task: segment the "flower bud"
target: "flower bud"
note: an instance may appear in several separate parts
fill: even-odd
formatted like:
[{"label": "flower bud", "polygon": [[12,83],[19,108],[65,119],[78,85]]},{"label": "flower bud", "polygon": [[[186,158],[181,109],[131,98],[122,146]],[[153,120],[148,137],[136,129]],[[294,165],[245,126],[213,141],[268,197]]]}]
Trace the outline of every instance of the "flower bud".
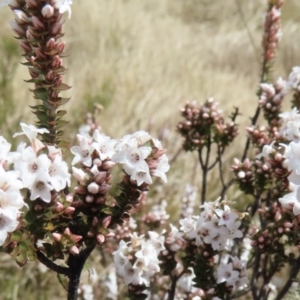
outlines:
[{"label": "flower bud", "polygon": [[69,249],[70,253],[74,255],[78,255],[79,254],[79,250],[77,246],[73,245],[75,246],[73,246]]},{"label": "flower bud", "polygon": [[104,194],[108,192],[110,190],[111,186],[112,185],[102,184],[99,188],[98,192],[102,194]]},{"label": "flower bud", "polygon": [[106,228],[110,225],[112,217],[110,216],[108,216],[104,218],[102,222],[104,228]]},{"label": "flower bud", "polygon": [[93,194],[97,194],[99,191],[99,185],[97,183],[93,182],[89,184],[87,188],[90,193]]},{"label": "flower bud", "polygon": [[54,38],[51,38],[47,41],[46,46],[49,51],[52,51],[54,49],[55,45],[55,43],[56,43]]},{"label": "flower bud", "polygon": [[43,22],[37,17],[36,16],[32,16],[31,21],[32,19],[32,23],[35,28],[39,30],[45,30],[45,26]]},{"label": "flower bud", "polygon": [[59,34],[60,32],[61,34],[62,28],[62,23],[60,22],[56,22],[50,29],[50,33],[55,36]]},{"label": "flower bud", "polygon": [[26,24],[28,21],[29,20],[27,16],[23,11],[16,9],[14,10],[13,11],[15,18],[16,22],[20,24],[21,25]]},{"label": "flower bud", "polygon": [[96,239],[99,244],[103,244],[105,242],[105,238],[104,235],[100,234],[98,234],[96,238]]},{"label": "flower bud", "polygon": [[77,194],[79,194],[83,195],[87,193],[86,188],[82,186],[76,186],[75,189],[74,189]]},{"label": "flower bud", "polygon": [[65,214],[70,215],[74,213],[75,211],[75,207],[69,206],[71,207],[67,207],[64,212]]},{"label": "flower bud", "polygon": [[39,5],[39,1],[37,0],[26,0],[26,4],[31,8],[37,8]]},{"label": "flower bud", "polygon": [[88,203],[92,203],[94,201],[94,197],[90,195],[88,195],[85,197],[85,201]]},{"label": "flower bud", "polygon": [[113,167],[115,164],[115,162],[110,161],[106,161],[102,164],[101,169],[106,171]]},{"label": "flower bud", "polygon": [[59,42],[57,46],[58,54],[61,54],[63,51],[65,47],[65,42],[60,42],[60,44]]},{"label": "flower bud", "polygon": [[23,28],[18,24],[14,21],[9,21],[9,23],[14,32],[18,34],[16,35],[20,35],[18,36],[24,37],[26,34],[26,30]]},{"label": "flower bud", "polygon": [[62,235],[58,233],[53,233],[52,235],[54,240],[57,242],[61,242],[62,238]]},{"label": "flower bud", "polygon": [[60,67],[61,65],[62,67],[62,61],[58,55],[55,55],[52,60],[51,64],[52,68],[56,69]]},{"label": "flower bud", "polygon": [[46,18],[51,18],[53,16],[54,12],[54,7],[48,4],[46,4],[42,9],[41,14],[42,12],[42,15]]}]

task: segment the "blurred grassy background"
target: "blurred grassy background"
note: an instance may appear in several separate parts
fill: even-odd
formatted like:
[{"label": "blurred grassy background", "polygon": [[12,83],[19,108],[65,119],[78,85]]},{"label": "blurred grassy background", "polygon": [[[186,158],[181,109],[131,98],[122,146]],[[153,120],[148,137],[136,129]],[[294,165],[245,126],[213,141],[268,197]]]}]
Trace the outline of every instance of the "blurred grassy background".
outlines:
[{"label": "blurred grassy background", "polygon": [[[234,106],[240,106],[243,114],[238,121],[241,134],[235,148],[226,154],[229,166],[233,156],[240,155],[235,151],[242,151],[245,134],[243,129],[256,107],[257,100],[256,93],[260,71],[261,38],[266,1],[219,0],[101,0],[93,1],[75,0],[72,9],[72,18],[65,23],[67,50],[72,55],[63,62],[69,69],[65,82],[74,87],[67,94],[73,96],[68,106],[67,118],[71,121],[68,133],[69,140],[73,138],[87,111],[91,111],[94,103],[100,103],[104,108],[99,120],[104,132],[114,138],[143,129],[160,138],[171,159],[178,153],[182,141],[175,129],[180,118],[179,109],[188,100],[196,100],[200,103],[212,95],[219,102],[221,107],[228,115]],[[7,7],[0,11],[0,53],[1,57],[0,72],[0,102],[1,106],[0,121],[2,132],[6,137],[19,130],[17,124],[21,121],[27,122],[32,121],[33,117],[28,106],[35,103],[28,90],[29,86],[22,79],[29,79],[28,70],[18,63],[20,59],[18,47],[7,22],[12,19],[12,14]],[[4,257],[0,274],[0,300],[13,299],[61,299],[64,291],[55,278],[49,273],[43,274],[32,264],[20,272],[15,272],[16,268],[7,257]],[[300,64],[300,40],[299,36],[300,4],[299,0],[288,0],[283,9],[283,36],[274,74],[275,79],[279,76],[287,77],[292,67]],[[165,198],[169,203],[168,207],[172,215],[172,220],[176,219],[176,208],[183,194],[186,182],[197,186],[200,181],[196,157],[192,154],[180,153],[172,165],[168,175],[169,183],[156,189],[155,200]],[[213,173],[208,197],[213,200],[218,194],[218,177]],[[232,193],[232,197],[238,199],[239,194]]]}]

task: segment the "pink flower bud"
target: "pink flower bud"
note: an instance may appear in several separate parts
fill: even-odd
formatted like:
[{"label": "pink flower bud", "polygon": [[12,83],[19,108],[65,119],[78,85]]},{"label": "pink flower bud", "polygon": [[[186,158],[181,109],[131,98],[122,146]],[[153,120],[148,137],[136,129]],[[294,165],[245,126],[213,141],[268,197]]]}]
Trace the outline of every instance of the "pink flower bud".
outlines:
[{"label": "pink flower bud", "polygon": [[[51,69],[46,75],[45,77],[46,81],[51,82],[53,81],[55,77],[55,74]],[[73,172],[73,176],[77,179],[74,175],[74,170]]]},{"label": "pink flower bud", "polygon": [[42,12],[42,15],[46,18],[51,18],[53,16],[54,12],[54,7],[48,4],[46,4],[42,9],[41,14]]},{"label": "pink flower bud", "polygon": [[259,242],[262,243],[264,242],[264,237],[260,236],[258,239]]},{"label": "pink flower bud", "polygon": [[99,188],[98,192],[101,194],[105,194],[106,193],[110,190],[111,186],[112,185],[102,184]]},{"label": "pink flower bud", "polygon": [[89,192],[89,193],[93,194],[97,194],[99,190],[99,185],[97,183],[94,182],[90,183],[87,187],[87,188]]},{"label": "pink flower bud", "polygon": [[57,46],[58,54],[61,54],[63,51],[65,47],[65,42],[60,42],[60,44],[59,42]]},{"label": "pink flower bud", "polygon": [[55,55],[52,60],[51,64],[52,68],[56,69],[60,67],[61,65],[62,67],[62,61],[58,55]]},{"label": "pink flower bud", "polygon": [[20,45],[24,52],[26,53],[31,52],[32,48],[31,47],[28,43],[23,40],[24,41],[20,41]]},{"label": "pink flower bud", "polygon": [[71,232],[69,228],[68,227],[64,230],[64,234],[70,236],[71,234]]},{"label": "pink flower bud", "polygon": [[57,202],[55,209],[56,212],[61,212],[64,208],[62,204],[63,203]]},{"label": "pink flower bud", "polygon": [[96,225],[100,222],[99,221],[97,217],[94,217],[92,222],[93,226],[98,226]]},{"label": "pink flower bud", "polygon": [[66,201],[70,203],[72,203],[74,199],[74,195],[72,194],[68,194],[66,197]]},{"label": "pink flower bud", "polygon": [[90,231],[87,233],[88,237],[94,237],[94,233]]},{"label": "pink flower bud", "polygon": [[75,189],[74,189],[77,194],[79,194],[83,195],[87,193],[86,188],[82,186],[76,186]]},{"label": "pink flower bud", "polygon": [[92,203],[94,201],[94,197],[90,195],[88,195],[85,197],[85,201],[88,203]]},{"label": "pink flower bud", "polygon": [[110,232],[104,236],[107,238],[114,237],[115,235],[115,233],[114,232]]},{"label": "pink flower bud", "polygon": [[61,34],[62,28],[62,23],[60,22],[56,22],[50,29],[50,33],[55,36],[59,34],[60,32]]},{"label": "pink flower bud", "polygon": [[112,217],[110,216],[108,216],[104,218],[102,222],[104,228],[106,228],[110,225]]},{"label": "pink flower bud", "polygon": [[47,41],[46,46],[49,51],[52,51],[54,49],[55,45],[55,43],[56,43],[54,38],[51,38]]},{"label": "pink flower bud", "polygon": [[19,25],[14,21],[9,21],[9,23],[14,32],[18,34],[16,35],[20,35],[18,36],[24,37],[26,33],[26,30]]},{"label": "pink flower bud", "polygon": [[62,75],[60,75],[56,77],[55,81],[55,85],[53,86],[57,87],[61,85],[63,81],[63,79]]},{"label": "pink flower bud", "polygon": [[39,1],[35,0],[26,0],[26,4],[31,8],[37,8],[39,5]]},{"label": "pink flower bud", "polygon": [[77,246],[73,245],[75,246],[72,246],[69,250],[70,253],[74,255],[78,255],[79,254],[79,250]]},{"label": "pink flower bud", "polygon": [[16,22],[20,24],[21,25],[26,24],[28,21],[29,20],[27,16],[23,11],[16,9],[14,10],[13,11],[15,18]]},{"label": "pink flower bud", "polygon": [[113,167],[115,164],[115,162],[110,161],[106,161],[102,164],[101,169],[106,171]]},{"label": "pink flower bud", "polygon": [[97,182],[97,184],[101,185],[104,181],[106,178],[107,173],[105,172],[99,172],[94,178],[95,182]]},{"label": "pink flower bud", "polygon": [[98,158],[97,158],[93,160],[93,165],[95,165],[99,168],[102,164],[102,161]]},{"label": "pink flower bud", "polygon": [[53,233],[52,235],[54,240],[57,242],[61,242],[62,238],[62,235],[58,233]]},{"label": "pink flower bud", "polygon": [[36,48],[35,53],[36,51],[37,58],[44,60],[48,59],[47,58],[47,56],[42,52],[40,48]]},{"label": "pink flower bud", "polygon": [[32,23],[35,28],[39,30],[43,30],[45,29],[45,25],[43,23],[38,17],[34,16],[32,16],[31,21],[32,19]]},{"label": "pink flower bud", "polygon": [[103,244],[105,242],[105,238],[102,234],[98,234],[96,238],[96,239],[99,244]]},{"label": "pink flower bud", "polygon": [[64,212],[65,214],[70,215],[74,213],[75,211],[75,207],[70,207],[72,206],[68,207],[67,207]]}]

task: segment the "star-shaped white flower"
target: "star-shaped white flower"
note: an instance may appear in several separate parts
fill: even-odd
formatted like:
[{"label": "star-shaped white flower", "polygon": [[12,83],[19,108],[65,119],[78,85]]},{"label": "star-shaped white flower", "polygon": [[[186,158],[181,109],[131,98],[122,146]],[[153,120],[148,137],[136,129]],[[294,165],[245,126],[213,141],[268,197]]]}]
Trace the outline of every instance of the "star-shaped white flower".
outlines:
[{"label": "star-shaped white flower", "polygon": [[30,142],[32,147],[35,151],[36,152],[40,149],[44,147],[44,145],[38,138],[37,140],[37,135],[40,134],[49,133],[49,131],[47,129],[43,128],[36,128],[36,127],[32,125],[28,125],[24,123],[20,123],[23,131],[24,132],[16,133],[12,136],[15,137],[22,135],[26,135]]},{"label": "star-shaped white flower", "polygon": [[58,12],[62,14],[67,11],[68,13],[69,19],[71,16],[71,8],[72,0],[56,0],[52,1],[54,2],[54,7],[58,9],[60,11]]},{"label": "star-shaped white flower", "polygon": [[93,153],[94,149],[94,147],[88,142],[87,138],[79,135],[77,135],[78,139],[80,143],[80,146],[74,146],[71,148],[71,152],[75,155],[74,159],[72,161],[72,165],[74,165],[80,162],[86,166],[90,167],[92,164],[92,159],[91,154]]},{"label": "star-shaped white flower", "polygon": [[95,130],[93,136],[94,141],[92,144],[95,149],[99,154],[100,158],[102,161],[108,158],[113,158],[111,157],[115,154],[115,150],[114,147],[117,142],[118,141],[114,140],[107,136],[101,133],[97,130]]}]

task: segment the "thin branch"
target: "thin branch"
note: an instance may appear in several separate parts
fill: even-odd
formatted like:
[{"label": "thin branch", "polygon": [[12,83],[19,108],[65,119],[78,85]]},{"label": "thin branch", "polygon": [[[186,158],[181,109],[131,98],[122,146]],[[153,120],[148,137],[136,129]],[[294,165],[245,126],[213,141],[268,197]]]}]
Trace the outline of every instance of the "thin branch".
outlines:
[{"label": "thin branch", "polygon": [[49,268],[51,270],[57,273],[64,275],[69,276],[70,272],[70,268],[65,267],[61,266],[59,266],[52,261],[47,258],[41,251],[37,250],[36,252],[38,260],[43,264]]},{"label": "thin branch", "polygon": [[291,270],[289,279],[288,279],[286,283],[275,299],[276,300],[281,300],[289,290],[292,284],[296,278],[300,269],[300,255],[299,257],[294,265]]}]

